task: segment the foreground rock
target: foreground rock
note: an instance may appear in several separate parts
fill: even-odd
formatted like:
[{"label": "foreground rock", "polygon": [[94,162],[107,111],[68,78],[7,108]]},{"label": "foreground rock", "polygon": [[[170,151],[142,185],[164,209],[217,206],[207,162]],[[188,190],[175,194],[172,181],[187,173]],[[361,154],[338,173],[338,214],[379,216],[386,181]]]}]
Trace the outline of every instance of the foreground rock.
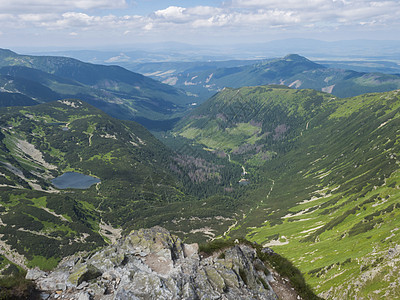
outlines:
[{"label": "foreground rock", "polygon": [[267,299],[278,299],[269,282],[274,280],[261,260],[257,258],[256,252],[252,247],[244,245],[238,245],[203,259],[199,254],[197,244],[185,244],[178,238],[161,227],[153,227],[132,232],[126,237],[96,253],[92,257],[82,258],[78,257],[65,259],[57,269],[48,274],[37,270],[30,270],[26,276],[35,280],[38,289],[42,291],[42,299],[77,299],[81,300],[98,299]]}]

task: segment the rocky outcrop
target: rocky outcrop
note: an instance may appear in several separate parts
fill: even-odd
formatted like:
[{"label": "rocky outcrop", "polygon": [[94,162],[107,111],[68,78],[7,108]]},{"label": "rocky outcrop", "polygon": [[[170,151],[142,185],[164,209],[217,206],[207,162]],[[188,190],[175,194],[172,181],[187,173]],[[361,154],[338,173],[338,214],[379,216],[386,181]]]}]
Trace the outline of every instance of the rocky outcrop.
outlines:
[{"label": "rocky outcrop", "polygon": [[269,283],[273,279],[263,262],[257,258],[256,252],[252,247],[245,245],[239,245],[226,249],[208,257],[201,257],[198,252],[198,244],[185,244],[177,237],[160,227],[134,231],[124,238],[89,257],[71,257],[62,261],[56,270],[50,273],[42,272],[38,270],[29,270],[27,277],[34,280],[44,299],[77,299],[81,300],[98,299],[256,299],[278,299]]}]

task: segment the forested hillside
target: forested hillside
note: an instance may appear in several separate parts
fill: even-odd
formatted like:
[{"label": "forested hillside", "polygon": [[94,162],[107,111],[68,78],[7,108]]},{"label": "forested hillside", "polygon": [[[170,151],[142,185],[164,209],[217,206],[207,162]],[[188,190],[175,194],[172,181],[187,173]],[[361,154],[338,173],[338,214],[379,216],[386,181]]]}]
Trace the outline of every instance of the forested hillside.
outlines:
[{"label": "forested hillside", "polygon": [[193,71],[189,70],[176,74],[170,76],[164,75],[163,80],[167,83],[197,95],[202,99],[207,99],[225,87],[236,88],[248,86],[254,86],[272,84],[279,84],[288,86],[298,89],[303,89],[310,88],[319,91],[327,92],[339,97],[350,97],[370,92],[381,92],[394,90],[400,88],[400,76],[397,74],[387,74],[375,72],[359,72],[349,69],[351,66],[345,65],[346,69],[342,69],[337,67],[327,67],[296,54],[292,54],[281,58],[264,60],[253,64],[241,65],[230,67],[221,67],[200,71]]}]

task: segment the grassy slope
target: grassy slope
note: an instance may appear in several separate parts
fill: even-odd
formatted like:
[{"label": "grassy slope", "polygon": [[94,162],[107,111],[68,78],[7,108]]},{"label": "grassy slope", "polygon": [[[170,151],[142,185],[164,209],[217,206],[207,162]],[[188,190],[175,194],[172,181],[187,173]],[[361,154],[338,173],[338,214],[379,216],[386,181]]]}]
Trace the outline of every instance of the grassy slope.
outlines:
[{"label": "grassy slope", "polygon": [[[320,293],[329,298],[364,297],[374,291],[379,298],[386,294],[392,296],[398,293],[397,287],[389,284],[394,280],[393,270],[387,264],[398,265],[395,247],[398,242],[396,231],[400,214],[398,200],[398,165],[397,156],[400,149],[397,142],[400,104],[398,92],[362,95],[354,98],[338,99],[328,94],[312,93],[305,102],[308,91],[285,90],[267,87],[224,91],[207,102],[179,126],[178,133],[197,142],[231,154],[231,158],[246,167],[252,188],[242,199],[253,199],[253,205],[244,216],[238,217],[236,226],[229,232],[230,237],[247,235],[250,240],[269,245],[293,261],[305,274],[311,285]],[[255,150],[235,155],[235,148],[241,144],[232,132],[240,132],[241,143],[254,144],[276,153],[272,159],[264,161],[261,167],[253,168],[250,163],[256,154]],[[216,124],[217,119],[230,110],[235,112],[230,122]],[[283,124],[290,128],[278,138],[273,138],[276,129]],[[244,125],[258,124],[258,131],[241,130]],[[301,97],[295,98],[299,92]]]}]

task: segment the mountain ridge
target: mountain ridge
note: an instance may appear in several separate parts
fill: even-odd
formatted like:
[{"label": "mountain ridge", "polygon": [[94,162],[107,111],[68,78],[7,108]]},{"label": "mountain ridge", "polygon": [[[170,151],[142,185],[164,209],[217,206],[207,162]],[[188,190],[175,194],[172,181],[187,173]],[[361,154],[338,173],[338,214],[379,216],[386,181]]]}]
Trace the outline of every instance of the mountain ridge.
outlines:
[{"label": "mountain ridge", "polygon": [[[220,297],[232,299],[255,299],[274,300],[279,298],[284,299],[318,299],[301,280],[293,284],[290,279],[283,276],[274,269],[274,265],[279,268],[278,259],[279,255],[267,249],[262,249],[253,244],[237,242],[234,246],[227,244],[211,252],[206,253],[201,251],[204,246],[199,248],[198,244],[187,244],[161,227],[154,227],[130,232],[126,237],[86,258],[76,256],[67,258],[52,273],[45,273],[38,270],[30,270],[27,275],[27,279],[34,279],[37,287],[52,299],[58,294],[72,298],[84,297],[89,298],[116,299],[190,299],[216,297]],[[296,269],[292,268],[292,272],[296,273]]]},{"label": "mountain ridge", "polygon": [[221,68],[211,69],[204,72],[184,72],[163,78],[164,82],[199,95],[201,99],[205,99],[210,96],[226,87],[238,88],[245,86],[254,86],[272,84],[282,84],[299,89],[310,88],[320,91],[331,93],[339,97],[350,97],[369,92],[380,92],[393,90],[400,88],[400,75],[392,74],[358,72],[349,70],[329,68],[317,63],[297,54],[290,54],[284,57],[254,64],[228,68]]},{"label": "mountain ridge", "polygon": [[[90,103],[112,115],[121,119],[143,119],[160,121],[173,119],[180,115],[193,100],[183,92],[175,88],[117,66],[109,66],[86,63],[71,58],[63,57],[34,56],[20,55],[8,50],[0,49],[0,65],[2,74],[12,76],[17,80],[24,78],[38,83],[54,92],[53,99],[49,99],[48,95],[35,94],[33,100],[38,103],[65,98],[79,98]],[[24,94],[22,90],[14,89],[13,92]],[[29,93],[25,95],[30,97]]]}]

